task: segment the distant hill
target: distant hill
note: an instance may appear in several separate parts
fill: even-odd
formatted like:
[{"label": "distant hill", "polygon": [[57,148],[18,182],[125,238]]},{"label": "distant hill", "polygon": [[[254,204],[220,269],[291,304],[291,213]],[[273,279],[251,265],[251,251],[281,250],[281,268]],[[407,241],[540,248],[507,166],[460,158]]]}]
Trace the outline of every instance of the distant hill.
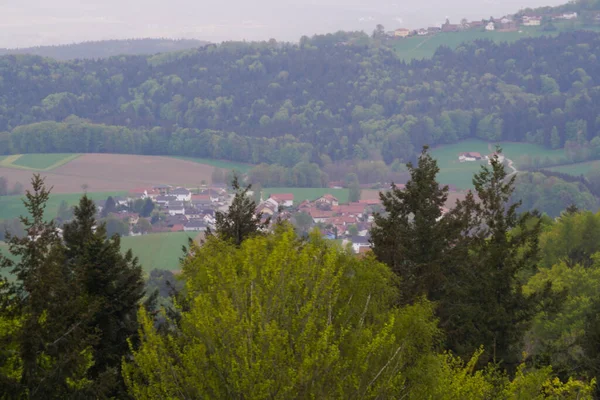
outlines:
[{"label": "distant hill", "polygon": [[12,49],[0,48],[0,55],[17,54],[30,54],[62,60],[104,58],[120,55],[150,55],[158,53],[177,51],[200,47],[208,44],[210,42],[192,39],[149,39],[112,40],[85,42],[81,43],[64,45],[32,47],[28,48]]}]

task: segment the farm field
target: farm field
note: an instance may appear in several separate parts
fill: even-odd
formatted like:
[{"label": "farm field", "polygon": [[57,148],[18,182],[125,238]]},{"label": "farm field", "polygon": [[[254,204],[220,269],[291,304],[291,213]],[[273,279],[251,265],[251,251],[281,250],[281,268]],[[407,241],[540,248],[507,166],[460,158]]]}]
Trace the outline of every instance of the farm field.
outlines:
[{"label": "farm field", "polygon": [[[438,177],[439,182],[445,184],[453,185],[460,189],[468,189],[472,188],[472,180],[473,174],[479,171],[481,165],[486,165],[487,161],[466,162],[462,163],[458,161],[458,154],[462,152],[479,152],[483,156],[492,153],[496,145],[477,139],[470,139],[458,143],[447,145],[439,146],[431,150],[432,156],[437,159],[440,170]],[[500,142],[500,145],[506,157],[514,161],[517,168],[518,168],[519,159],[524,156],[546,158],[544,157],[557,158],[563,155],[563,149],[554,150],[548,149],[541,146],[525,143]]]},{"label": "farm field", "polygon": [[131,249],[134,255],[138,257],[146,275],[153,269],[162,269],[171,271],[180,269],[179,259],[183,254],[181,250],[184,245],[187,247],[189,238],[196,238],[197,232],[175,232],[173,233],[160,233],[138,236],[121,238],[121,248],[123,253]]},{"label": "farm field", "polygon": [[[17,218],[21,215],[25,215],[26,211],[22,201],[23,196],[0,196],[0,220]],[[55,217],[60,203],[64,200],[71,206],[77,204],[83,193],[70,193],[68,194],[51,194],[46,210],[46,217],[50,219]],[[126,192],[113,191],[115,192],[95,192],[88,193],[88,197],[94,200],[104,200],[109,196],[121,196],[126,194]]]},{"label": "farm field", "polygon": [[204,158],[184,157],[171,157],[176,159],[189,161],[201,164],[209,165],[214,167],[228,170],[232,170],[234,169],[239,171],[245,173],[254,167],[254,165],[230,161]]},{"label": "farm field", "polygon": [[314,200],[325,194],[331,194],[337,198],[340,203],[347,203],[349,195],[348,189],[313,188],[265,188],[263,191],[263,196],[266,200],[271,194],[284,193],[290,193],[294,194],[294,203],[297,204],[305,200]]},{"label": "farm field", "polygon": [[588,174],[587,173],[592,170],[600,170],[600,161],[596,160],[594,161],[590,161],[579,163],[546,168],[545,169],[552,171],[564,173],[576,176]]},{"label": "farm field", "polygon": [[47,153],[49,154],[33,154],[13,155],[6,157],[0,161],[0,166],[12,168],[27,169],[45,171],[51,170],[67,163],[80,156],[77,154]]},{"label": "farm field", "polygon": [[[47,184],[54,187],[53,193],[82,193],[84,185],[91,192],[126,191],[136,188],[160,184],[165,184],[187,186],[198,186],[202,180],[210,183],[213,171],[215,167],[194,162],[167,157],[147,156],[116,154],[83,154],[67,163],[42,174],[46,179]],[[18,181],[28,188],[33,171],[24,169],[8,168],[0,165],[0,175],[7,178],[11,185]]]}]

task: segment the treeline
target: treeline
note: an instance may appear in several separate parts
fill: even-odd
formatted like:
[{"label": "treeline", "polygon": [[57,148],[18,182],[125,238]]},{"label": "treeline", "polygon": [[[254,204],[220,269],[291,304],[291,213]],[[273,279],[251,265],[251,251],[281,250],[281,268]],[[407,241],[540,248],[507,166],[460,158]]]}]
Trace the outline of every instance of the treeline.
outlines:
[{"label": "treeline", "polygon": [[91,41],[79,43],[49,46],[40,46],[24,48],[0,48],[0,55],[7,55],[26,54],[52,58],[59,60],[90,59],[101,58],[105,58],[122,55],[152,55],[158,53],[178,51],[186,50],[203,46],[208,44],[208,42],[192,39],[143,38],[139,39]]},{"label": "treeline", "polygon": [[141,269],[131,254],[121,256],[118,237],[107,238],[105,226],[94,221],[94,204],[84,196],[74,211],[74,220],[64,226],[64,237],[60,240],[52,223],[44,222],[43,209],[49,195],[40,178],[35,176],[26,204],[31,216],[26,222],[29,236],[10,239],[11,253],[21,256],[16,260],[1,258],[2,266],[11,269],[16,279],[0,281],[0,381],[7,398],[211,398],[286,399],[291,398],[526,399],[592,399],[598,392],[594,379],[600,372],[599,266],[600,216],[571,207],[557,221],[531,213],[517,214],[518,203],[509,201],[515,185],[497,159],[472,179],[476,190],[444,216],[441,212],[449,191],[437,183],[438,164],[424,150],[416,165],[407,165],[410,178],[404,191],[396,189],[381,195],[385,211],[375,216],[371,253],[359,257],[323,239],[317,230],[301,239],[286,222],[277,222],[271,231],[255,214],[256,203],[234,177],[232,187],[237,192],[227,213],[217,212],[215,232],[209,232],[202,246],[192,243],[182,259],[181,281],[170,284],[172,274],[152,273],[150,285],[171,298],[157,311],[155,298],[141,289]]},{"label": "treeline", "polygon": [[298,45],[271,42],[255,43],[225,43],[192,50],[151,56],[127,56],[98,60],[58,61],[25,55],[0,57],[0,133],[1,152],[89,151],[198,156],[254,163],[278,164],[291,169],[301,161],[322,165],[322,154],[335,162],[354,159],[363,160],[383,159],[387,164],[415,159],[422,144],[442,144],[473,137],[493,141],[526,141],[557,149],[570,144],[583,149],[592,144],[600,129],[596,106],[600,101],[600,62],[600,35],[582,30],[549,37],[525,39],[511,44],[482,41],[460,45],[455,51],[442,46],[432,59],[402,62],[391,48],[346,42],[342,34],[303,38]]},{"label": "treeline", "polygon": [[4,176],[0,176],[0,196],[16,195],[20,195],[24,193],[24,188],[22,184],[18,182],[15,183],[11,189],[9,186],[8,181]]}]

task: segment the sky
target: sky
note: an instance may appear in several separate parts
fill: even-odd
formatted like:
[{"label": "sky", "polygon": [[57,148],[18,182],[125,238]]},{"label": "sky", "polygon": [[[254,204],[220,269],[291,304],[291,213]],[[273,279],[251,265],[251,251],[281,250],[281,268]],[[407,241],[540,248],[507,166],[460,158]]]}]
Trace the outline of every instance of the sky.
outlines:
[{"label": "sky", "polygon": [[217,42],[228,40],[266,40],[273,38],[282,41],[297,41],[303,35],[333,32],[340,30],[362,30],[370,33],[377,24],[383,24],[388,31],[402,27],[413,29],[430,26],[438,26],[447,18],[457,23],[463,18],[474,20],[513,13],[522,8],[563,4],[565,0],[327,0],[91,0],[0,0],[0,47],[11,48],[72,43],[94,40],[138,38],[147,37],[191,38]]}]

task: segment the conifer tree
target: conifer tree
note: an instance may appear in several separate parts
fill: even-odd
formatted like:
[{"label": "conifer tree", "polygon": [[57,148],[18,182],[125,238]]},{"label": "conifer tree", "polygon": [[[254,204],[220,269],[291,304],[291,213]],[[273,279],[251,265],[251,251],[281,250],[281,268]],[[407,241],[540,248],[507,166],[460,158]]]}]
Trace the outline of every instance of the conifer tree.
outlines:
[{"label": "conifer tree", "polygon": [[388,265],[401,279],[401,290],[404,302],[410,303],[419,297],[424,295],[433,300],[439,299],[444,285],[446,264],[452,256],[450,251],[458,232],[448,218],[442,218],[442,210],[448,198],[448,186],[441,187],[435,179],[440,168],[424,146],[416,167],[410,162],[407,166],[411,177],[403,190],[392,184],[392,190],[379,194],[386,212],[375,214],[375,223],[371,231],[373,250],[378,259]]},{"label": "conifer tree", "polygon": [[261,223],[262,214],[256,214],[256,209],[257,205],[254,199],[248,193],[251,189],[252,185],[242,188],[239,183],[238,176],[234,175],[231,185],[235,193],[234,198],[227,212],[217,211],[215,215],[215,232],[218,237],[225,240],[231,240],[238,246],[247,238],[257,233],[269,223]]},{"label": "conifer tree", "polygon": [[69,398],[85,392],[92,383],[85,378],[87,370],[93,362],[89,348],[94,342],[94,338],[85,325],[87,305],[71,271],[65,268],[63,248],[54,221],[45,221],[44,212],[50,193],[40,175],[34,175],[32,182],[33,191],[27,191],[24,203],[30,217],[20,218],[28,233],[22,239],[8,235],[9,251],[18,261],[0,256],[1,266],[13,274],[15,281],[1,285],[6,289],[0,319],[18,321],[18,326],[11,330],[8,339],[16,353],[12,357],[0,359],[0,374],[4,393],[8,398],[53,399]]},{"label": "conifer tree", "polygon": [[93,348],[94,365],[88,370],[88,377],[95,382],[96,394],[111,395],[122,395],[124,388],[120,372],[121,359],[128,353],[128,340],[135,337],[138,329],[137,311],[144,294],[144,284],[141,267],[130,251],[122,255],[119,235],[108,238],[104,224],[98,225],[95,219],[96,206],[85,194],[74,211],[75,219],[64,226],[64,240],[66,264],[68,269],[74,271],[93,311],[88,320],[88,326],[97,332],[98,339]]}]

